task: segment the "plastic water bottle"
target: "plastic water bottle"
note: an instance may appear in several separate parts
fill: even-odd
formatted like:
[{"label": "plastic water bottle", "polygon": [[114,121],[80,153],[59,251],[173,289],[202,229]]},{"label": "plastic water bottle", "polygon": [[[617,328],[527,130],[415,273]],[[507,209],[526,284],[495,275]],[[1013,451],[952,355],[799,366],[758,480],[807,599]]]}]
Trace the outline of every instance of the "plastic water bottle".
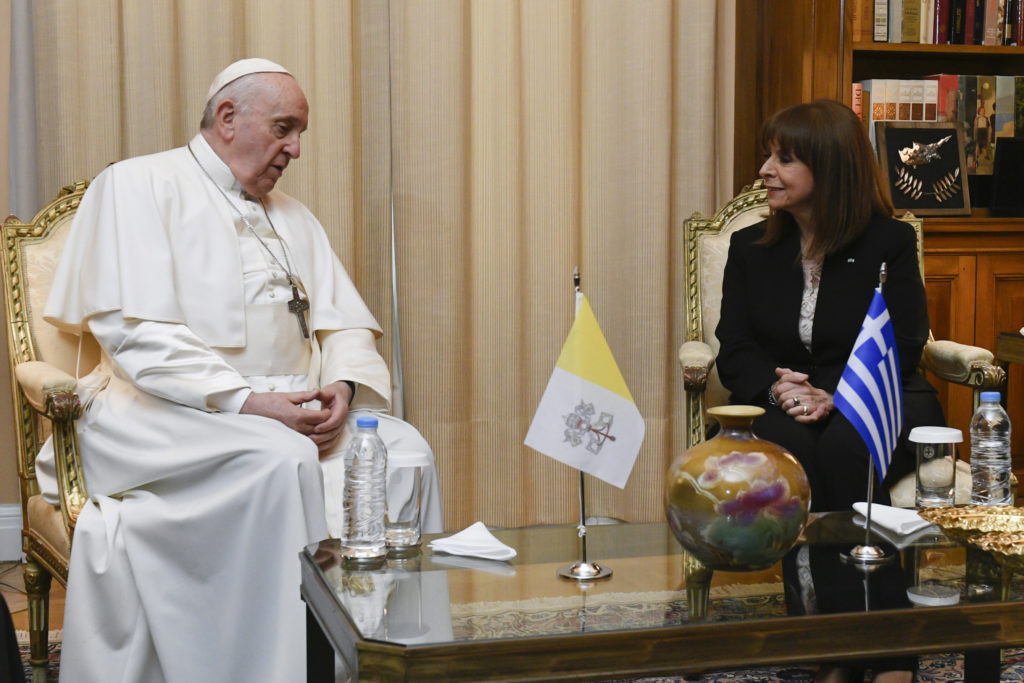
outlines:
[{"label": "plastic water bottle", "polygon": [[357,419],[358,430],[344,452],[345,481],[344,486],[344,523],[341,542],[343,556],[356,560],[382,559],[386,555],[385,532],[387,455],[385,446],[377,432],[378,418],[364,416]]},{"label": "plastic water bottle", "polygon": [[995,391],[981,392],[981,401],[971,421],[971,437],[972,505],[1012,505],[1011,474],[1011,454],[1010,447],[1011,425],[1007,414],[1000,404],[1000,393]]}]

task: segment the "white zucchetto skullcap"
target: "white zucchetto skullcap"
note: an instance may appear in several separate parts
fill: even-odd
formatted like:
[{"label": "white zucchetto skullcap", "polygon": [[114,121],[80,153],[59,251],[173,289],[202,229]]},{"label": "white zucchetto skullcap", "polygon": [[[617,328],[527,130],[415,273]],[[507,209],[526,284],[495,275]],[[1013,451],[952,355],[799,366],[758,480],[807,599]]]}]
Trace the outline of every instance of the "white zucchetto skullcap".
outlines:
[{"label": "white zucchetto skullcap", "polygon": [[273,72],[291,75],[287,69],[269,60],[261,58],[248,58],[234,62],[218,74],[213,80],[208,91],[206,102],[210,102],[218,91],[238,78],[251,74]]}]

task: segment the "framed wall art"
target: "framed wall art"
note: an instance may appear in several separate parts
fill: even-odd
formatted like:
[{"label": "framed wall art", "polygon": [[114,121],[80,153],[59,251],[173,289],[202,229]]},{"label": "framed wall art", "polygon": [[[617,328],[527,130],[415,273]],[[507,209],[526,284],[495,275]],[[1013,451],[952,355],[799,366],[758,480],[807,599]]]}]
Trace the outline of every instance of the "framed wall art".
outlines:
[{"label": "framed wall art", "polygon": [[881,168],[887,180],[894,205],[899,210],[910,210],[917,216],[970,215],[971,209],[966,171],[965,136],[960,124],[955,122],[920,122],[876,121],[876,137]]}]

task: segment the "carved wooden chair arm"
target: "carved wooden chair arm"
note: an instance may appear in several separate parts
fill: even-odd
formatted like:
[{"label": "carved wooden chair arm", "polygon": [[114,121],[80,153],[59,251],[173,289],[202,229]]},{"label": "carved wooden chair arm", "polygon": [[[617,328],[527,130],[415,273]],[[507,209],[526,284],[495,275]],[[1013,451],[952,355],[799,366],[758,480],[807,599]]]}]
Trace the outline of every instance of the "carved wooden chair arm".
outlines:
[{"label": "carved wooden chair arm", "polygon": [[40,361],[29,361],[18,364],[15,368],[16,379],[26,398],[35,410],[43,414],[47,413],[46,403],[48,394],[74,393],[77,382],[71,375],[47,363]]},{"label": "carved wooden chair arm", "polygon": [[1006,372],[993,362],[994,358],[992,352],[982,348],[946,340],[932,341],[925,345],[922,356],[922,365],[943,380],[957,384],[988,389],[996,389],[1002,386],[1006,378]]},{"label": "carved wooden chair arm", "polygon": [[15,366],[15,377],[26,399],[33,408],[51,421],[53,444],[63,520],[70,539],[73,532],[79,513],[87,498],[79,453],[75,423],[81,412],[80,402],[75,392],[77,382],[75,378],[59,369],[42,361],[28,361]]},{"label": "carved wooden chair arm", "polygon": [[709,345],[703,342],[695,341],[689,341],[681,345],[678,355],[684,378],[684,390],[688,392],[702,392],[706,389],[708,378],[715,361],[715,356]]}]

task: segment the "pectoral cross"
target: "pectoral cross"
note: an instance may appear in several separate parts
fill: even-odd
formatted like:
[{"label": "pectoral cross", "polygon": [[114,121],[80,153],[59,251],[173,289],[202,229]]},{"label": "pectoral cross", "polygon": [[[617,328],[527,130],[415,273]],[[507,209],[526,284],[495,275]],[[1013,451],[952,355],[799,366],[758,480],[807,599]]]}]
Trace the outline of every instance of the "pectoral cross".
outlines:
[{"label": "pectoral cross", "polygon": [[311,307],[308,301],[300,297],[297,287],[293,283],[292,287],[293,297],[288,303],[289,312],[296,315],[301,333],[305,339],[309,339],[309,334],[305,317],[305,312]]}]

